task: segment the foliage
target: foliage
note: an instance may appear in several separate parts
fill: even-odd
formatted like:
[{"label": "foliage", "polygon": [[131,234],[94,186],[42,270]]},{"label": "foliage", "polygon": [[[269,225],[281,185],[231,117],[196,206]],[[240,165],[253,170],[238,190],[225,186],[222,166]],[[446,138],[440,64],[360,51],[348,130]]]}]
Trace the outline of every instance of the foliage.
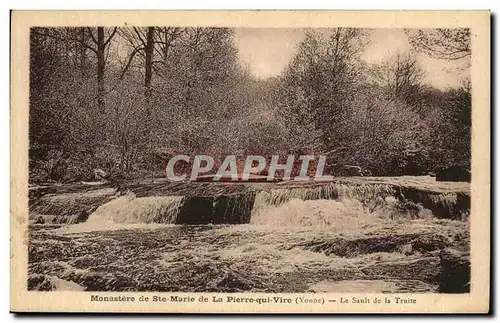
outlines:
[{"label": "foliage", "polygon": [[[367,42],[368,30],[345,28],[308,30],[290,62],[280,76],[257,80],[240,62],[232,28],[143,27],[139,28],[32,28],[30,46],[30,181],[92,181],[94,168],[101,168],[112,178],[162,176],[168,159],[175,154],[208,154],[220,159],[230,154],[241,160],[247,155],[327,154],[328,160],[327,171],[333,171],[337,165],[349,164],[358,165],[377,175],[425,174],[439,166],[458,164],[470,168],[471,86],[443,91],[427,86],[422,68],[413,54],[398,53],[374,66],[369,66],[360,58]],[[411,44],[429,39],[444,35],[440,30],[417,32],[417,36],[410,36]],[[457,30],[456,43],[466,45],[465,33]],[[443,47],[450,42],[443,40],[435,43]]]}]

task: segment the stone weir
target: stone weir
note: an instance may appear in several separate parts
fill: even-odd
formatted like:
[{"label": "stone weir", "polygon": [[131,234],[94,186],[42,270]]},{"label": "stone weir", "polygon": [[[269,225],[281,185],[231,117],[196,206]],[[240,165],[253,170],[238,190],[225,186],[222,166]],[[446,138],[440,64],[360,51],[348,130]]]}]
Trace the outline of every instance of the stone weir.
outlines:
[{"label": "stone weir", "polygon": [[337,200],[343,198],[357,200],[371,210],[386,204],[391,200],[396,201],[396,208],[402,212],[424,208],[430,210],[436,218],[457,219],[467,219],[470,211],[470,196],[468,183],[456,183],[436,182],[428,177],[363,178],[339,178],[332,182],[315,183],[309,182],[253,183],[169,182],[163,180],[154,180],[131,181],[116,185],[109,183],[94,185],[79,184],[52,186],[30,189],[30,220],[38,224],[49,223],[69,224],[85,222],[92,213],[113,214],[118,222],[132,222],[188,224],[241,224],[250,222],[253,211],[258,208],[279,206],[293,199],[304,200]]}]

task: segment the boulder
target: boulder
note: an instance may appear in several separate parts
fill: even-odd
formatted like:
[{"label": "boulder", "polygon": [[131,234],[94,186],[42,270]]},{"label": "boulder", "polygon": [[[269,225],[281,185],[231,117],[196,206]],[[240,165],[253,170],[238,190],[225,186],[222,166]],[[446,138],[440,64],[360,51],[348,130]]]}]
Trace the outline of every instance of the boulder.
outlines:
[{"label": "boulder", "polygon": [[442,270],[442,278],[439,290],[443,293],[466,293],[470,292],[470,253],[464,252],[449,248],[441,250],[440,255]]}]

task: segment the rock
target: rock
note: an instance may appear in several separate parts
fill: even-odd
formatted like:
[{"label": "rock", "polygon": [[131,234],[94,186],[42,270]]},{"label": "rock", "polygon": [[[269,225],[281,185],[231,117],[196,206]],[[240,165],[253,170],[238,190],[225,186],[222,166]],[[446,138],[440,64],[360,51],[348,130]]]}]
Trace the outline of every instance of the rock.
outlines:
[{"label": "rock", "polygon": [[439,280],[439,259],[436,257],[425,257],[414,259],[402,260],[390,262],[381,262],[370,266],[363,269],[362,272],[370,277],[378,277],[387,279],[404,280],[417,280],[428,283],[437,283]]},{"label": "rock", "polygon": [[46,275],[42,274],[30,274],[28,277],[28,290],[31,291],[52,291],[56,289],[56,288],[52,281],[51,280],[51,276]]},{"label": "rock", "polygon": [[400,245],[399,252],[405,255],[411,255],[413,252],[413,247],[411,243],[406,244],[401,246]]},{"label": "rock", "polygon": [[368,177],[373,176],[372,172],[371,171],[367,169],[363,169],[361,172],[362,176],[366,176]]},{"label": "rock", "polygon": [[363,176],[361,167],[352,165],[344,165],[337,168],[336,172],[341,176]]},{"label": "rock", "polygon": [[300,247],[313,252],[321,252],[327,255],[334,255],[349,258],[353,258],[363,254],[368,254],[378,252],[394,252],[402,250],[406,245],[411,244],[411,253],[418,252],[429,252],[441,249],[447,246],[447,238],[443,235],[432,233],[417,233],[397,234],[395,233],[391,235],[378,235],[376,236],[370,235],[352,238],[345,238],[341,237],[329,239],[314,239],[295,245],[296,247]]},{"label": "rock", "polygon": [[90,214],[86,210],[82,210],[78,216],[78,223],[84,222],[87,221],[88,218]]},{"label": "rock", "polygon": [[100,169],[94,169],[94,177],[96,181],[100,181],[104,180],[107,176],[107,174],[104,170]]},{"label": "rock", "polygon": [[455,165],[444,169],[442,169],[436,172],[436,181],[443,181],[464,182],[470,182],[471,180],[471,175],[470,171],[460,166]]},{"label": "rock", "polygon": [[82,192],[73,192],[55,193],[47,194],[34,201],[30,200],[29,211],[35,221],[38,215],[42,215],[46,224],[63,224],[78,223],[84,221],[93,210],[99,206],[105,204],[114,198],[116,191],[114,188],[105,188],[101,189],[92,189]]},{"label": "rock", "polygon": [[439,257],[440,255],[442,270],[442,280],[439,289],[440,292],[445,293],[466,293],[470,292],[470,253],[466,252],[462,252],[451,248],[446,248],[441,251]]},{"label": "rock", "polygon": [[35,219],[34,224],[45,224],[45,220],[44,219],[41,215],[39,216]]}]

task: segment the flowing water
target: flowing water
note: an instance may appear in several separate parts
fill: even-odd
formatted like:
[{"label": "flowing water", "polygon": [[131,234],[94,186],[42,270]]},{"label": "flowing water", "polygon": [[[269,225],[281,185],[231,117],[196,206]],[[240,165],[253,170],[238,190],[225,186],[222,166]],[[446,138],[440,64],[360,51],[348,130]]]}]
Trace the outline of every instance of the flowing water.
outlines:
[{"label": "flowing water", "polygon": [[[88,217],[80,223],[60,225],[46,223],[30,225],[29,266],[29,288],[35,290],[60,289],[73,290],[151,291],[292,292],[356,291],[361,290],[377,292],[438,292],[442,283],[439,251],[445,248],[452,248],[466,252],[469,247],[469,224],[463,219],[438,219],[435,211],[413,202],[401,200],[395,187],[386,184],[360,185],[337,184],[311,187],[275,187],[263,189],[257,186],[243,191],[211,196],[206,194],[145,196],[131,192],[121,196],[105,190]],[[35,219],[55,199],[60,202],[64,194],[43,197],[31,210]],[[78,201],[85,200],[85,208],[92,202],[80,196]]]}]

